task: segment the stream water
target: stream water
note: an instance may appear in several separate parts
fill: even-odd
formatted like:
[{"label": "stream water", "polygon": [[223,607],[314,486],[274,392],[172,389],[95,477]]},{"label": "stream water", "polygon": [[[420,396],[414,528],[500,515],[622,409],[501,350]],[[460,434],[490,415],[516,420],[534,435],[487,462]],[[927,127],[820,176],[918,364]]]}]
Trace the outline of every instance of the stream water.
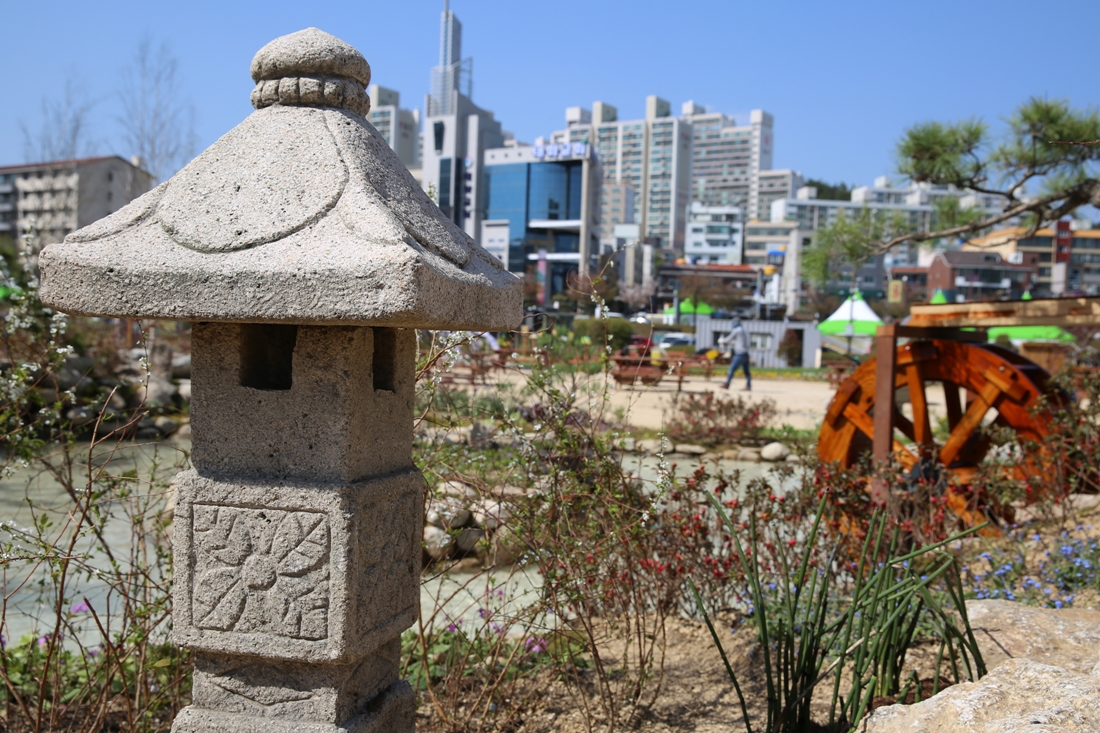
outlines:
[{"label": "stream water", "polygon": [[[426,623],[454,625],[483,623],[487,614],[515,615],[538,601],[542,579],[533,568],[509,567],[486,572],[424,573],[421,589],[422,616]],[[30,543],[19,536],[22,529],[33,535],[32,526],[46,515],[53,524],[38,534],[51,538],[70,537],[74,498],[54,475],[42,469],[23,469],[0,481],[0,521],[6,524],[0,535],[0,542],[14,538],[17,555],[19,547],[30,548]],[[133,490],[134,497],[148,496],[150,492],[164,492],[173,474],[186,464],[191,443],[182,440],[157,443],[133,443],[113,452],[103,450],[90,458],[91,469],[99,472],[108,461],[107,472]],[[45,589],[48,568],[16,560],[0,568],[0,587],[6,600],[2,635],[13,641],[32,634],[39,635],[52,628],[54,612]],[[101,544],[123,552],[119,560],[124,567],[134,541],[134,526],[130,518],[136,498],[108,504],[101,527],[102,544],[90,532],[79,538],[71,550],[92,568],[109,569],[111,560],[99,549]],[[69,608],[77,633],[98,639],[98,633],[80,605],[84,597],[100,615],[107,607],[108,587],[95,573],[73,572],[69,582]],[[649,486],[656,486],[660,478],[659,462],[655,457],[626,453],[623,466]],[[89,467],[88,445],[83,444],[74,453],[84,464],[72,466],[68,483],[80,490],[86,485]],[[743,484],[769,470],[770,465],[722,460],[719,465],[726,471],[739,470]],[[682,476],[688,467],[685,459],[677,469]],[[170,498],[164,495],[157,497],[160,506]],[[68,539],[57,547],[68,550]]]}]

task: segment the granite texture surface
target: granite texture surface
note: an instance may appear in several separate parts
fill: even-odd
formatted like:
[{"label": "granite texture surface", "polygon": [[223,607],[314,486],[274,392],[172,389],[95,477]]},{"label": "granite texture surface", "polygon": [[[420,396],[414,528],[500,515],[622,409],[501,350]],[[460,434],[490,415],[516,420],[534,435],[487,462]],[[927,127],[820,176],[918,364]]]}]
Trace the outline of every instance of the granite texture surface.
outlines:
[{"label": "granite texture surface", "polygon": [[[267,322],[312,325],[365,325],[449,329],[499,330],[517,327],[522,316],[522,283],[440,211],[364,116],[365,110],[343,92],[329,98],[327,76],[362,92],[370,68],[357,52],[329,35],[313,29],[275,41],[258,54],[252,69],[261,86],[254,96],[255,112],[163,184],[113,214],[45,248],[40,257],[43,302],[62,311],[89,315],[205,321]],[[275,78],[280,74],[314,74],[316,85],[305,76]]]}]

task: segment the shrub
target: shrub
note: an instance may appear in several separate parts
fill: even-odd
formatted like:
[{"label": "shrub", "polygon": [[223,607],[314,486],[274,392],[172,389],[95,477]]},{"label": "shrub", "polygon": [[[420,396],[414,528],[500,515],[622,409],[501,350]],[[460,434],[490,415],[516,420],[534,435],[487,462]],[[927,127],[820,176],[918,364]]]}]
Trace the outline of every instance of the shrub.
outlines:
[{"label": "shrub", "polygon": [[722,396],[712,392],[699,394],[691,393],[681,395],[671,414],[666,420],[666,432],[671,440],[699,443],[712,446],[737,444],[745,440],[757,437],[762,429],[768,426],[776,416],[776,404],[770,399],[753,401],[740,396]]},{"label": "shrub", "polygon": [[587,336],[593,343],[609,345],[614,351],[619,351],[631,342],[634,332],[634,325],[622,318],[577,318],[573,324],[573,331],[578,336]]}]

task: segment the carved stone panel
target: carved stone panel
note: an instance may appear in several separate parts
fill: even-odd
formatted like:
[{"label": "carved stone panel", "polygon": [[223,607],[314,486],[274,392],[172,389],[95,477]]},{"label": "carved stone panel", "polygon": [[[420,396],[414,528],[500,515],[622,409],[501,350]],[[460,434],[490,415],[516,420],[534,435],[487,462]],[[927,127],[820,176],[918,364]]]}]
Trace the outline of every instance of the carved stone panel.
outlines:
[{"label": "carved stone panel", "polygon": [[300,639],[319,640],[328,637],[330,535],[328,517],[319,511],[244,507],[197,503],[193,508],[194,555],[192,577],[192,616],[195,627],[225,631],[255,632]]},{"label": "carved stone panel", "polygon": [[393,639],[415,622],[419,608],[419,548],[423,479],[417,470],[409,470],[347,484],[223,480],[204,477],[191,470],[178,475],[173,549],[177,558],[172,631],[176,643],[203,652],[246,655],[275,660],[351,663]]}]

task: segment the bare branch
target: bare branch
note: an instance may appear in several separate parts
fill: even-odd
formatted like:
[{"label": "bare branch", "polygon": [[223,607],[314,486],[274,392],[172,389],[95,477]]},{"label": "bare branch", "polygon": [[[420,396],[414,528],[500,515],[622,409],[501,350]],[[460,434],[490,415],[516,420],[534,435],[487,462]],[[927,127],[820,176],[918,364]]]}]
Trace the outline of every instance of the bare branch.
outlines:
[{"label": "bare branch", "polygon": [[70,160],[89,155],[94,147],[89,139],[90,125],[90,115],[95,103],[88,101],[83,91],[85,86],[75,74],[71,74],[66,80],[61,100],[42,99],[42,122],[34,133],[23,120],[20,123],[23,140],[25,162],[30,163]]},{"label": "bare branch", "polygon": [[1100,144],[1100,139],[1096,139],[1098,140],[1074,142],[1076,141],[1048,141],[1048,144],[1059,145],[1084,146],[1091,146]]},{"label": "bare branch", "polygon": [[168,45],[164,42],[156,49],[148,36],[141,40],[130,63],[123,72],[121,86],[118,93],[122,109],[118,120],[124,131],[124,140],[133,154],[141,158],[143,167],[159,182],[173,173],[193,155],[198,140],[194,128],[194,111],[192,106],[182,98],[177,77],[178,64]]}]

